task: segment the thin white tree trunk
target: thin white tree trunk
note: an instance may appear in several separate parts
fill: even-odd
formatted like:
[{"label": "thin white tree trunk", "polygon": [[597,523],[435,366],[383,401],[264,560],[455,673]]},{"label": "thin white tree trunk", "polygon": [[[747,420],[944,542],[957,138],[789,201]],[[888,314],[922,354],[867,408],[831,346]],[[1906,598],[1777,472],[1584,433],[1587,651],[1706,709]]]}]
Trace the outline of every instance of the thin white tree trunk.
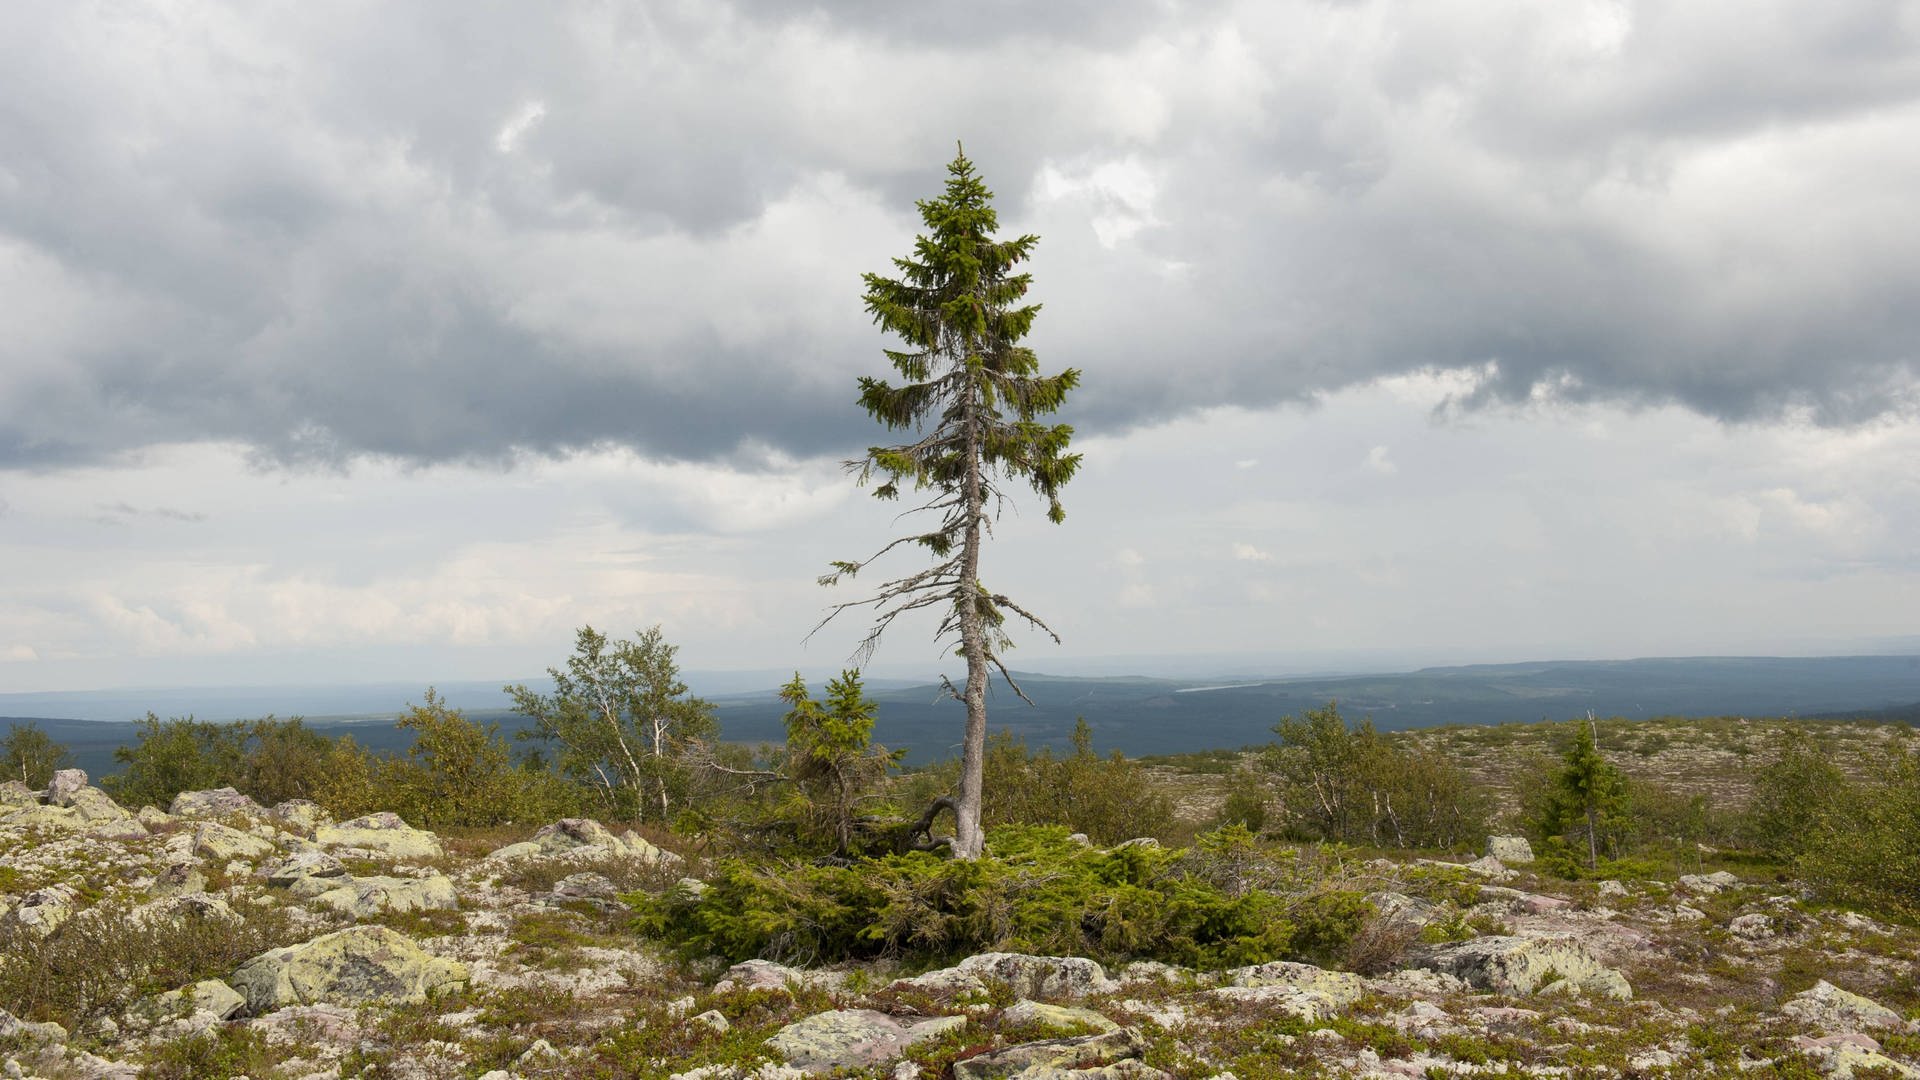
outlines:
[{"label": "thin white tree trunk", "polygon": [[[979,563],[983,506],[978,417],[970,413],[967,422],[965,497],[966,528],[963,542],[958,604],[962,649],[968,665],[967,679],[963,697],[966,713],[959,788],[956,800],[956,835],[951,849],[954,856],[961,859],[978,859],[984,852],[984,834],[981,826],[986,715],[985,695],[989,674],[983,617],[979,608]],[[970,395],[978,392],[969,386]]]}]

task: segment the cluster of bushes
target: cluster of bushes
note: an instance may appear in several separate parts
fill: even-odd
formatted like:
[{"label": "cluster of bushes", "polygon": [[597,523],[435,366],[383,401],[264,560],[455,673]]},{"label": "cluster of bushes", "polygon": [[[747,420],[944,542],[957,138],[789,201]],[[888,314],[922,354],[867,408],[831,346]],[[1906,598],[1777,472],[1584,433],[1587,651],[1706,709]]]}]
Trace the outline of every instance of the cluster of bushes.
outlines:
[{"label": "cluster of bushes", "polygon": [[1748,834],[1754,847],[1790,865],[1797,875],[1833,899],[1866,905],[1910,919],[1920,918],[1920,750],[1898,746],[1868,764],[1863,776],[1850,776],[1837,767],[1811,731],[1796,729],[1782,733],[1771,757],[1756,773],[1754,794],[1747,819]]},{"label": "cluster of bushes", "polygon": [[137,727],[135,742],[114,752],[124,771],[101,779],[102,788],[125,805],[166,807],[179,792],[231,786],[266,806],[292,799],[310,799],[342,819],[375,810],[392,810],[418,826],[433,828],[546,820],[578,811],[583,801],[579,792],[530,755],[517,763],[497,725],[480,725],[449,706],[429,688],[422,704],[410,706],[396,724],[414,733],[414,744],[400,758],[374,754],[346,735],[332,740],[313,731],[299,717],[214,723],[185,718],[162,720],[150,713]]},{"label": "cluster of bushes", "polygon": [[[1033,752],[1022,739],[1004,730],[989,736],[983,766],[983,824],[988,828],[1013,825],[1057,825],[1086,835],[1097,844],[1113,844],[1139,837],[1170,838],[1178,831],[1174,802],[1144,765],[1115,751],[1103,757],[1093,747],[1091,726],[1080,717],[1071,736],[1071,751],[1060,755],[1048,746]],[[902,796],[908,806],[922,806],[953,787],[958,775],[957,764],[951,762],[911,776]]]},{"label": "cluster of bushes", "polygon": [[[1274,729],[1280,742],[1265,751],[1264,774],[1274,786],[1281,815],[1280,831],[1291,838],[1407,848],[1454,848],[1483,841],[1494,804],[1463,770],[1435,752],[1394,744],[1375,731],[1370,719],[1348,724],[1331,701],[1326,707],[1284,718]],[[1226,815],[1249,825],[1254,817],[1265,822],[1265,812],[1243,785],[1231,795]]]},{"label": "cluster of bushes", "polygon": [[45,788],[56,770],[70,767],[71,756],[67,748],[53,742],[50,736],[34,722],[10,722],[7,737],[0,741],[0,780],[18,780],[31,788]]},{"label": "cluster of bushes", "polygon": [[676,942],[690,954],[817,963],[889,955],[921,967],[986,950],[1088,956],[1112,962],[1144,958],[1201,967],[1236,966],[1286,958],[1337,963],[1374,910],[1358,891],[1308,889],[1281,892],[1246,888],[1218,848],[1247,840],[1246,833],[1210,838],[1191,851],[1137,843],[1104,850],[1071,840],[1063,826],[1003,826],[989,831],[988,855],[973,861],[949,860],[921,851],[844,863],[773,863],[734,859],[721,862],[704,890],[676,891],[659,898],[635,897],[641,929]]}]

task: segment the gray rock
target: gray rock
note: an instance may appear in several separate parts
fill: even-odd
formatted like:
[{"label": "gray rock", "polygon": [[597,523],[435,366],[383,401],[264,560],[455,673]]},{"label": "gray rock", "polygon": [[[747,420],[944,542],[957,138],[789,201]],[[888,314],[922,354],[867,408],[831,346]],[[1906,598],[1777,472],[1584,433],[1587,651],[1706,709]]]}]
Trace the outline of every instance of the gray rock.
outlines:
[{"label": "gray rock", "polygon": [[808,972],[759,959],[754,959],[735,964],[729,968],[715,987],[716,993],[738,989],[786,990],[791,986],[805,985],[808,981]]},{"label": "gray rock", "polygon": [[36,828],[66,831],[82,829],[88,824],[78,812],[70,808],[39,804],[37,796],[32,803],[10,808],[0,819],[0,823],[16,829],[32,829]]},{"label": "gray rock", "polygon": [[315,830],[314,841],[326,847],[357,849],[401,859],[411,858],[424,859],[442,857],[444,851],[437,836],[430,832],[413,828],[392,812],[382,812],[367,815],[331,826],[321,826]]},{"label": "gray rock", "polygon": [[295,799],[276,804],[268,813],[276,820],[304,835],[310,836],[319,828],[333,823],[332,817],[316,803],[309,800]]},{"label": "gray rock", "polygon": [[768,1040],[766,1045],[790,1064],[809,1073],[824,1074],[834,1070],[882,1065],[899,1057],[903,1051],[914,1044],[965,1024],[965,1017],[941,1017],[907,1026],[878,1011],[855,1009],[817,1014],[786,1026]]},{"label": "gray rock", "polygon": [[428,910],[454,910],[460,905],[451,880],[437,873],[424,878],[399,878],[383,876],[341,879],[341,883],[314,897],[316,903],[353,918],[368,918],[383,913]]},{"label": "gray rock", "polygon": [[41,793],[30,788],[21,780],[8,780],[0,783],[0,807],[22,807],[39,804]]},{"label": "gray rock", "polygon": [[141,1005],[138,1009],[145,1019],[155,1020],[173,1017],[205,1014],[215,1020],[224,1021],[238,1014],[246,1005],[246,1000],[224,982],[217,980],[204,980],[191,986],[160,994]]},{"label": "gray rock", "polygon": [[7,919],[32,936],[44,938],[75,913],[78,892],[71,884],[59,883],[26,893],[7,915]]},{"label": "gray rock", "polygon": [[970,957],[954,967],[931,972],[896,984],[939,993],[960,993],[983,990],[990,980],[1006,983],[1017,997],[1042,998],[1070,998],[1117,988],[1119,984],[1108,978],[1103,967],[1090,959],[1075,957],[1055,957],[1010,953],[985,953]]},{"label": "gray rock", "polygon": [[75,793],[88,787],[88,775],[81,769],[64,769],[54,772],[45,793],[44,802],[56,806],[70,806]]},{"label": "gray rock", "polygon": [[67,1042],[68,1031],[58,1023],[44,1022],[39,1023],[21,1020],[4,1010],[0,1010],[0,1040],[16,1040],[29,1045],[59,1045]]},{"label": "gray rock", "polygon": [[287,887],[305,878],[336,879],[345,876],[345,867],[335,856],[316,848],[304,848],[293,852],[282,858],[265,864],[260,871],[271,886]]},{"label": "gray rock", "polygon": [[1593,955],[1569,939],[1549,937],[1494,936],[1475,939],[1435,950],[1420,965],[1461,979],[1472,986],[1518,996],[1528,995],[1554,987],[1553,993],[1577,991],[1623,1000],[1632,998],[1631,986],[1621,973],[1600,963]]},{"label": "gray rock", "polygon": [[1430,901],[1397,892],[1368,893],[1367,900],[1372,903],[1379,918],[1387,924],[1416,928],[1423,928],[1439,917],[1439,908]]},{"label": "gray rock", "polygon": [[1039,1025],[1064,1031],[1083,1026],[1101,1034],[1116,1030],[1121,1026],[1109,1018],[1091,1009],[1054,1005],[1023,999],[1005,1009],[999,1018],[1003,1025]]},{"label": "gray rock", "polygon": [[487,858],[494,861],[506,861],[520,858],[593,854],[631,858],[652,864],[676,864],[681,861],[678,856],[658,848],[631,831],[617,836],[598,822],[583,818],[567,818],[542,827],[529,840],[507,845],[489,854]]},{"label": "gray rock", "polygon": [[228,981],[246,999],[249,1012],[260,1014],[288,1005],[322,1003],[356,1005],[371,1002],[417,1002],[438,991],[461,985],[469,976],[463,964],[430,955],[405,936],[383,926],[358,926],[319,937],[303,944],[272,950],[245,962]]},{"label": "gray rock", "polygon": [[163,868],[156,876],[150,890],[157,898],[204,892],[207,878],[192,862],[178,862]]},{"label": "gray rock", "polygon": [[1208,992],[1213,998],[1243,1004],[1258,1004],[1277,1009],[1306,1020],[1321,1020],[1330,1018],[1360,999],[1366,992],[1366,980],[1351,973],[1324,970],[1307,964],[1281,961],[1224,972],[1228,984]]},{"label": "gray rock", "polygon": [[161,898],[135,908],[129,914],[129,920],[144,925],[181,922],[188,920],[215,920],[230,924],[239,923],[241,918],[224,899],[200,891]]},{"label": "gray rock", "polygon": [[1506,864],[1531,863],[1535,858],[1529,841],[1525,836],[1509,835],[1494,835],[1487,838],[1485,855]]},{"label": "gray rock", "polygon": [[238,860],[257,860],[274,853],[277,849],[272,841],[250,832],[245,832],[217,822],[208,821],[198,825],[191,850],[194,854],[217,864]]},{"label": "gray rock", "polygon": [[266,813],[254,800],[231,787],[178,793],[169,806],[168,813],[176,817],[208,818],[239,814],[257,817]]},{"label": "gray rock", "polygon": [[1909,1080],[1920,1078],[1920,1071],[1886,1056],[1877,1040],[1860,1033],[1848,1033],[1815,1039],[1799,1036],[1792,1040],[1793,1045],[1815,1063],[1822,1073],[1836,1080],[1851,1080],[1864,1070],[1877,1077],[1899,1077]]},{"label": "gray rock", "polygon": [[1490,855],[1465,864],[1459,864],[1462,868],[1488,879],[1498,881],[1508,880],[1518,875],[1499,859]]},{"label": "gray rock", "polygon": [[1741,883],[1738,877],[1727,871],[1720,871],[1707,875],[1685,875],[1677,879],[1676,886],[1696,894],[1705,895],[1716,894],[1726,889],[1738,887]]},{"label": "gray rock", "polygon": [[555,883],[550,895],[556,900],[608,900],[618,895],[618,888],[611,880],[601,874],[589,871],[582,871],[568,876]]},{"label": "gray rock", "polygon": [[[1122,1028],[1102,1034],[1021,1044],[955,1062],[953,1068],[955,1080],[1003,1080],[1014,1077],[1027,1078],[1051,1076],[1055,1072],[1074,1077],[1158,1077],[1166,1074],[1139,1065],[1138,1060],[1148,1045],[1135,1028]],[[1101,1072],[1125,1062],[1133,1064],[1119,1072]]]},{"label": "gray rock", "polygon": [[1734,935],[1749,941],[1761,941],[1773,938],[1776,934],[1771,916],[1762,912],[1753,912],[1736,917],[1729,922],[1728,929]]},{"label": "gray rock", "polygon": [[1785,1015],[1811,1027],[1828,1032],[1854,1032],[1880,1028],[1899,1028],[1904,1019],[1895,1011],[1863,996],[1839,988],[1821,979],[1813,987],[1794,996],[1781,1009]]}]

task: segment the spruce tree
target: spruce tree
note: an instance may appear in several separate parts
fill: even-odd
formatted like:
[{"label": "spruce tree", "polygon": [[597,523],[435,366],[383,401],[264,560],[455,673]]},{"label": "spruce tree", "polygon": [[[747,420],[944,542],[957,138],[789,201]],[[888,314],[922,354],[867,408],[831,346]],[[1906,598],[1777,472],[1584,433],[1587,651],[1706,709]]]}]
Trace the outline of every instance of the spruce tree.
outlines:
[{"label": "spruce tree", "polygon": [[1624,776],[1601,755],[1597,747],[1595,722],[1590,713],[1586,725],[1577,727],[1575,744],[1568,752],[1557,780],[1558,807],[1563,830],[1568,823],[1583,823],[1588,849],[1588,868],[1597,867],[1601,834],[1616,825],[1626,810],[1626,789]]},{"label": "spruce tree", "polygon": [[851,607],[871,606],[874,622],[855,656],[863,667],[887,627],[900,615],[928,607],[944,611],[940,637],[955,642],[968,667],[965,688],[954,692],[966,705],[960,786],[950,800],[957,822],[950,849],[959,858],[977,858],[983,851],[981,780],[986,738],[986,689],[994,668],[1020,693],[1001,659],[1009,613],[1059,640],[1040,619],[981,582],[981,548],[1006,497],[1002,481],[1023,481],[1047,502],[1049,521],[1064,520],[1058,491],[1075,474],[1081,455],[1067,452],[1073,428],[1038,419],[1056,411],[1080,378],[1076,368],[1043,377],[1033,351],[1021,345],[1041,306],[1023,303],[1032,275],[1016,271],[1039,242],[1033,234],[999,241],[991,194],[961,149],[951,163],[943,195],[917,203],[926,231],[917,237],[912,256],[893,260],[899,277],[864,274],[866,309],[878,326],[902,339],[906,347],[885,352],[902,382],[860,377],[860,405],[889,429],[913,432],[912,441],[874,448],[848,465],[862,485],[878,480],[872,492],[881,499],[898,499],[904,487],[933,494],[916,509],[936,518],[930,529],[894,539],[866,560],[835,562],[823,585],[852,576],[896,546],[918,545],[932,557],[932,565],[882,584],[871,597],[834,606],[827,619]]}]

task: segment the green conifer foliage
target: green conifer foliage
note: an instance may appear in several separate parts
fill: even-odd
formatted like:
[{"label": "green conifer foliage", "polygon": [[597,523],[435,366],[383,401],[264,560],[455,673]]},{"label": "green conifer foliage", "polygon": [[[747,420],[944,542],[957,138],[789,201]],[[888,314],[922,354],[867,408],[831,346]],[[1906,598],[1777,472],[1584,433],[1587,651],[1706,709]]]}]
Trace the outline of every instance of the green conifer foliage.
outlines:
[{"label": "green conifer foliage", "polygon": [[917,203],[926,231],[916,239],[912,256],[893,260],[898,276],[864,275],[866,309],[879,327],[903,340],[905,348],[885,350],[902,382],[863,376],[859,381],[861,407],[890,429],[916,433],[910,442],[872,448],[848,467],[882,499],[897,499],[905,488],[933,493],[917,510],[936,516],[929,530],[894,539],[866,560],[835,562],[823,585],[851,576],[894,547],[917,544],[935,560],[926,568],[882,584],[871,598],[836,606],[828,618],[851,607],[872,606],[874,622],[855,660],[863,666],[885,629],[900,615],[928,607],[946,612],[939,633],[956,643],[969,668],[965,688],[957,693],[967,710],[952,852],[965,859],[982,853],[981,783],[986,733],[985,694],[991,668],[1009,678],[999,654],[1012,643],[1003,629],[1009,612],[1052,635],[1038,618],[981,583],[981,546],[1006,495],[1002,481],[1023,481],[1047,502],[1050,521],[1065,519],[1058,492],[1079,467],[1080,455],[1067,452],[1073,428],[1039,420],[1057,411],[1080,378],[1076,368],[1045,377],[1032,350],[1021,345],[1041,307],[1023,303],[1032,275],[1019,271],[1039,240],[1031,234],[1000,242],[992,195],[962,151],[950,164],[943,195]]}]

